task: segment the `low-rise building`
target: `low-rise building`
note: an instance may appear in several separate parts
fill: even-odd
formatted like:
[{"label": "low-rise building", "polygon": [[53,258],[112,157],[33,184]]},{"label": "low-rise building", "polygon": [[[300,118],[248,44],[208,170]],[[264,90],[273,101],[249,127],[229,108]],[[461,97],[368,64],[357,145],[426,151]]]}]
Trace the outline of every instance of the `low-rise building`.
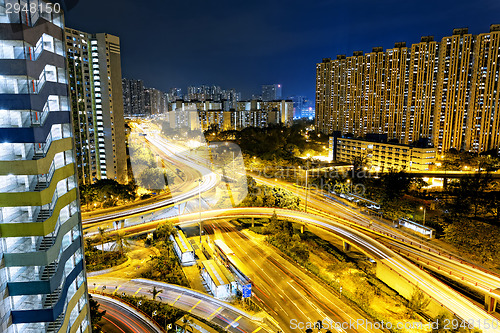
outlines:
[{"label": "low-rise building", "polygon": [[436,161],[437,149],[430,147],[416,147],[394,143],[376,142],[358,139],[337,137],[332,137],[330,143],[331,157],[338,162],[351,162],[356,159],[361,159],[366,166],[372,171],[382,172],[391,170],[422,171],[428,171]]},{"label": "low-rise building", "polygon": [[175,236],[173,235],[170,236],[170,239],[173,243],[174,249],[181,262],[182,265],[186,266],[195,264],[196,260],[195,259],[194,252],[193,248],[188,240],[182,230],[179,230]]},{"label": "low-rise building", "polygon": [[201,274],[203,279],[207,284],[207,285],[214,297],[220,299],[224,299],[228,298],[232,295],[233,287],[234,280],[229,272],[223,266],[219,266],[214,260],[206,260],[202,262],[202,270]]}]

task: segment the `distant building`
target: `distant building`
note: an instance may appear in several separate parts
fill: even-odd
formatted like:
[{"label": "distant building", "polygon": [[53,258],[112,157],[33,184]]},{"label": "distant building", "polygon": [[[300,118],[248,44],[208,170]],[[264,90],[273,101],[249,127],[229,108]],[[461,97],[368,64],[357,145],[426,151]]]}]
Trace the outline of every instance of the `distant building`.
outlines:
[{"label": "distant building", "polygon": [[144,91],[145,115],[149,115],[162,114],[168,111],[168,105],[166,99],[167,99],[166,94],[156,89],[152,88],[146,88]]},{"label": "distant building", "polygon": [[236,109],[227,110],[224,106],[225,101],[220,102],[208,101],[188,101],[178,100],[173,103],[169,103],[169,113],[167,118],[171,128],[175,128],[182,127],[194,130],[201,126],[202,130],[206,130],[213,126],[221,130],[240,130],[247,127],[257,127],[262,128],[272,124],[282,124],[290,127],[293,123],[293,102],[288,100],[265,102],[260,100],[242,101],[237,103]]},{"label": "distant building", "polygon": [[70,96],[73,115],[77,164],[79,181],[83,184],[90,184],[100,179],[114,179],[122,183],[127,181],[127,169],[123,104],[120,51],[120,41],[118,37],[106,33],[90,34],[66,27],[65,32],[66,36],[67,58],[69,77]]},{"label": "distant building", "polygon": [[338,137],[331,137],[330,142],[330,157],[338,162],[345,162],[349,163],[358,158],[366,162],[366,165],[370,171],[385,172],[390,170],[423,171],[428,171],[432,165],[436,162],[437,149],[430,147],[413,147],[406,145],[397,144]]},{"label": "distant building", "polygon": [[125,115],[130,116],[136,116],[145,114],[145,96],[144,85],[142,80],[133,80],[124,78],[122,81],[123,99],[124,111]]},{"label": "distant building", "polygon": [[294,109],[294,119],[299,119],[303,118],[312,119],[314,118],[314,108],[313,101],[310,101],[307,97],[303,96],[293,96],[289,98],[289,99],[293,101]]},{"label": "distant building", "polygon": [[235,89],[231,89],[227,90],[223,89],[219,86],[209,86],[203,85],[201,86],[190,86],[187,90],[187,94],[184,99],[186,101],[205,101],[224,102],[223,109],[227,111],[236,109],[236,103],[241,100],[241,93],[236,91]]},{"label": "distant building", "polygon": [[263,85],[262,88],[262,100],[264,101],[268,101],[281,100],[282,98],[282,88],[281,84],[274,84],[270,85]]},{"label": "distant building", "polygon": [[171,88],[167,94],[167,102],[175,102],[176,100],[183,99],[182,89],[180,88]]},{"label": "distant building", "polygon": [[334,59],[324,59],[316,67],[316,126],[319,131],[330,134],[336,131],[362,138],[368,133],[386,134],[389,139],[405,144],[411,144],[423,138],[429,139],[440,153],[455,149],[460,151],[481,152],[494,149],[500,151],[500,86],[498,78],[500,74],[500,25],[492,25],[489,32],[476,35],[470,34],[467,28],[453,30],[453,34],[435,42],[433,36],[424,36],[419,43],[408,46],[404,42],[396,43],[394,47],[384,51],[381,47],[375,47],[370,53],[354,52],[352,56],[339,55]]}]

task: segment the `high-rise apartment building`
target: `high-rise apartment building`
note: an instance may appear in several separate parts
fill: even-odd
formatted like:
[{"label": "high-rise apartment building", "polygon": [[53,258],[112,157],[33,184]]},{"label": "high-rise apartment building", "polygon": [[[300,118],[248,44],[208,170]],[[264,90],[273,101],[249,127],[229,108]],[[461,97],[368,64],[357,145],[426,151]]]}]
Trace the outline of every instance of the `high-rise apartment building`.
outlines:
[{"label": "high-rise apartment building", "polygon": [[473,78],[471,94],[469,105],[470,115],[467,120],[467,126],[470,130],[466,132],[466,142],[465,149],[475,151],[484,151],[494,148],[500,147],[500,117],[499,113],[500,89],[499,85],[500,71],[500,25],[492,25],[489,33],[484,33],[477,36],[474,48],[474,52],[475,60],[472,74]]},{"label": "high-rise apartment building", "polygon": [[339,56],[335,59],[325,59],[317,65],[316,90],[316,123],[318,130],[327,133],[337,131],[357,137],[363,137],[370,133],[387,134],[388,139],[408,144],[427,138],[441,153],[453,149],[477,152],[500,148],[500,101],[498,89],[499,61],[498,45],[500,38],[500,26],[492,25],[489,33],[474,36],[465,29],[455,29],[452,35],[437,42],[430,36],[422,37],[421,42],[407,47],[405,43],[396,43],[395,47],[384,51],[375,47],[371,53],[354,52],[352,57]]},{"label": "high-rise apartment building", "polygon": [[166,94],[154,88],[146,88],[144,92],[145,110],[145,114],[148,115],[162,114],[168,111],[168,106],[166,100]]},{"label": "high-rise apartment building", "polygon": [[262,100],[265,101],[269,101],[278,100],[282,99],[282,88],[281,84],[274,84],[270,85],[263,85],[262,88]]},{"label": "high-rise apartment building", "polygon": [[145,112],[145,106],[144,85],[142,80],[138,80],[122,79],[122,85],[123,97],[124,111],[125,115],[131,116],[138,115],[143,115]]},{"label": "high-rise apartment building", "polygon": [[104,33],[92,34],[66,28],[66,41],[69,76],[70,95],[73,117],[78,174],[81,184],[90,184],[100,179],[112,179],[122,182],[127,182],[127,169],[123,104],[120,51],[120,42],[118,37]]},{"label": "high-rise apartment building", "polygon": [[0,254],[2,261],[0,268],[0,332],[10,333],[75,332],[82,333],[91,331],[89,315],[80,212],[79,208],[71,109],[69,99],[65,52],[64,15],[52,3],[43,1],[30,1],[37,4],[32,11],[6,14],[6,0],[0,3],[0,241]]}]

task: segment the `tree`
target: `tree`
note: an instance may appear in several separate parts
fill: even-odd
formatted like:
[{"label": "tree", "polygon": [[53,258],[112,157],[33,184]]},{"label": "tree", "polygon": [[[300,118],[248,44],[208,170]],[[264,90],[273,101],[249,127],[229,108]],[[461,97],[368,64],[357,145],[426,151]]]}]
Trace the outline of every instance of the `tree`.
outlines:
[{"label": "tree", "polygon": [[152,299],[155,300],[158,295],[159,294],[163,292],[163,290],[160,290],[155,287],[157,286],[153,286],[153,289],[148,291],[152,294]]},{"label": "tree", "polygon": [[386,201],[387,200],[392,200],[398,198],[400,198],[403,194],[407,192],[410,186],[411,182],[411,178],[406,172],[402,171],[398,172],[394,170],[390,170],[390,171],[382,176],[382,184],[384,191]]},{"label": "tree", "polygon": [[104,243],[107,237],[106,234],[106,229],[101,227],[98,227],[99,237],[101,245],[101,249],[102,257],[104,254]]},{"label": "tree", "polygon": [[412,295],[408,301],[408,314],[410,318],[414,318],[416,313],[423,313],[426,309],[430,303],[431,299],[427,298],[423,291],[417,286],[416,286],[413,291]]},{"label": "tree", "polygon": [[125,236],[125,233],[122,231],[120,231],[116,233],[114,237],[115,244],[114,245],[114,249],[117,250],[120,255],[123,255],[125,250],[130,246],[130,242],[128,240]]},{"label": "tree", "polygon": [[148,168],[143,171],[139,176],[138,182],[141,187],[152,190],[156,190],[160,191],[165,189],[166,185],[166,181],[165,180],[166,176],[162,169],[158,168]]},{"label": "tree", "polygon": [[89,295],[89,300],[90,314],[92,330],[93,333],[101,333],[102,331],[101,326],[99,323],[104,315],[106,314],[106,310],[100,311],[99,310],[100,304]]},{"label": "tree", "polygon": [[191,318],[189,314],[186,314],[182,319],[182,324],[183,322],[182,328],[182,332],[187,332],[187,331],[188,326],[191,330],[191,332],[193,332],[193,328],[194,322]]},{"label": "tree", "polygon": [[157,227],[156,232],[156,234],[157,238],[162,240],[166,242],[172,234],[174,237],[177,233],[177,231],[171,222],[166,222]]}]

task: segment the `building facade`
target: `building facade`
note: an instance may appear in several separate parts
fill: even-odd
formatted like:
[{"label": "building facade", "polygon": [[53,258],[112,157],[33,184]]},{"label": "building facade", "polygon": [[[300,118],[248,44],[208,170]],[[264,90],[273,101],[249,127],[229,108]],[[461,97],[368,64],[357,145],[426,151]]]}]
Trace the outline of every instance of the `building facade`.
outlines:
[{"label": "building facade", "polygon": [[91,34],[71,29],[66,27],[66,35],[67,59],[69,75],[70,96],[73,116],[78,174],[81,184],[91,184],[100,179],[113,179],[123,183],[127,181],[127,169],[121,71],[120,42],[118,37],[104,33],[98,34]]},{"label": "building facade", "polygon": [[491,25],[489,33],[477,35],[469,34],[467,29],[454,29],[452,35],[437,42],[430,36],[421,37],[421,42],[408,46],[404,43],[396,43],[394,48],[384,50],[378,46],[366,55],[359,51],[348,57],[341,55],[334,59],[325,59],[316,66],[316,128],[325,134],[337,131],[357,137],[363,137],[370,133],[387,134],[388,138],[404,144],[410,144],[424,138],[430,140],[440,153],[453,149],[476,152],[500,148],[500,105],[498,82],[500,56],[497,45],[500,41],[500,29],[498,25]]},{"label": "building facade", "polygon": [[282,98],[282,88],[281,84],[274,84],[270,85],[263,85],[262,88],[262,100],[264,101],[268,101],[281,100]]},{"label": "building facade", "polygon": [[285,126],[291,126],[293,123],[293,102],[287,100],[267,102],[259,100],[244,101],[238,102],[236,110],[226,110],[224,101],[220,102],[208,101],[188,101],[179,100],[169,104],[168,121],[171,128],[187,127],[193,130],[201,128],[204,131],[212,127],[225,131],[230,130],[240,130],[249,127],[258,127],[262,128],[272,124],[281,124]]},{"label": "building facade", "polygon": [[6,14],[5,7],[6,2],[2,0],[0,4],[0,27],[2,31],[0,43],[0,240],[0,254],[2,261],[0,269],[0,331],[7,333],[74,332],[82,333],[91,331],[89,314],[78,189],[71,110],[68,85],[63,14],[52,3],[41,1],[29,1],[37,4],[36,11],[20,14]]},{"label": "building facade", "polygon": [[378,142],[347,138],[342,138],[332,137],[330,141],[330,156],[337,161],[351,163],[356,159],[364,162],[369,171],[384,172],[391,170],[402,171],[400,170],[411,171],[428,171],[436,161],[437,149],[428,147],[413,147],[406,145]]},{"label": "building facade", "polygon": [[168,111],[167,99],[166,94],[154,88],[146,88],[144,91],[145,115],[152,115],[163,114]]},{"label": "building facade", "polygon": [[124,114],[128,116],[134,116],[143,115],[145,112],[145,106],[144,85],[142,80],[132,80],[123,78],[122,83],[123,99],[124,109]]}]

